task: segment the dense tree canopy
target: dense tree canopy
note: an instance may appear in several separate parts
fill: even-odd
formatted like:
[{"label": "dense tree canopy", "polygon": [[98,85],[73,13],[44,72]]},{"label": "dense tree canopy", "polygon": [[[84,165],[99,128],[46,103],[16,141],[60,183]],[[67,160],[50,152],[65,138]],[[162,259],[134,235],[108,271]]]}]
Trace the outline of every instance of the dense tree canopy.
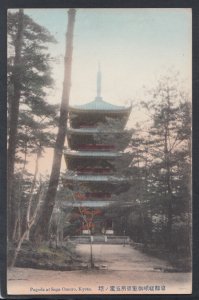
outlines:
[{"label": "dense tree canopy", "polygon": [[[20,9],[18,12],[8,12],[8,188],[8,203],[9,237],[10,241],[15,240],[20,238],[20,233],[24,227],[24,223],[23,219],[25,215],[24,207],[27,207],[28,201],[33,197],[27,191],[37,194],[36,187],[37,187],[38,161],[46,147],[51,147],[54,140],[54,127],[56,126],[57,110],[57,106],[49,104],[47,99],[50,89],[53,85],[53,81],[51,73],[51,57],[48,51],[48,44],[56,42],[54,38],[46,29],[35,22]],[[26,166],[29,154],[35,161],[35,170],[32,174],[26,171]],[[27,182],[29,182],[29,188]]]},{"label": "dense tree canopy", "polygon": [[23,151],[25,154],[27,150],[34,152],[39,145],[43,147],[51,146],[51,141],[53,137],[52,130],[52,126],[56,125],[55,121],[57,113],[57,106],[48,104],[47,97],[50,88],[53,86],[53,81],[51,73],[51,60],[53,59],[48,52],[48,44],[56,42],[53,36],[46,29],[35,22],[27,15],[23,15],[23,39],[21,53],[21,62],[19,66],[15,66],[16,37],[18,22],[18,12],[14,13],[8,12],[8,122],[9,120],[8,127],[10,128],[12,120],[11,121],[9,112],[13,101],[13,78],[16,67],[20,69],[20,107],[18,119],[17,152],[19,157]]},{"label": "dense tree canopy", "polygon": [[118,196],[119,198],[115,206],[111,207],[107,213],[116,215],[115,220],[116,231],[120,234],[125,230],[128,235],[135,241],[144,243],[147,247],[151,247],[155,246],[155,249],[164,249],[180,257],[190,258],[191,213],[191,103],[187,95],[183,93],[178,84],[176,77],[169,76],[161,78],[156,87],[148,93],[148,100],[142,103],[143,108],[147,111],[149,119],[146,127],[138,123],[135,129],[129,147],[132,152],[132,161],[130,166],[127,171],[132,180],[131,185],[131,189],[122,195]]}]

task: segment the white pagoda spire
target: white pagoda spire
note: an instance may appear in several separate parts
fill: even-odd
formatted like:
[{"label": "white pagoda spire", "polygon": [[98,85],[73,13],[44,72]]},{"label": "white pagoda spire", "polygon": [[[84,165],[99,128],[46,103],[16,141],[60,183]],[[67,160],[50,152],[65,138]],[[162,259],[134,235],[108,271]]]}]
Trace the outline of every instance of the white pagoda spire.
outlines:
[{"label": "white pagoda spire", "polygon": [[97,95],[95,99],[98,100],[102,100],[101,93],[101,75],[100,62],[98,65],[97,80]]}]

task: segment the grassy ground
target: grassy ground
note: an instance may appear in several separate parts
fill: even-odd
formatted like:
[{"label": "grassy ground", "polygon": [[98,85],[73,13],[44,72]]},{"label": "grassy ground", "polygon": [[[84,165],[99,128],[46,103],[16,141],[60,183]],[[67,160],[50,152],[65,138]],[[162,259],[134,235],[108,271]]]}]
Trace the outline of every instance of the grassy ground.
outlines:
[{"label": "grassy ground", "polygon": [[31,243],[25,242],[20,252],[15,265],[16,267],[31,268],[41,269],[54,270],[70,270],[75,269],[79,267],[81,269],[82,265],[81,261],[76,254],[75,249],[75,244],[69,242],[63,247],[53,247],[46,244],[42,244],[38,247],[34,247]]}]

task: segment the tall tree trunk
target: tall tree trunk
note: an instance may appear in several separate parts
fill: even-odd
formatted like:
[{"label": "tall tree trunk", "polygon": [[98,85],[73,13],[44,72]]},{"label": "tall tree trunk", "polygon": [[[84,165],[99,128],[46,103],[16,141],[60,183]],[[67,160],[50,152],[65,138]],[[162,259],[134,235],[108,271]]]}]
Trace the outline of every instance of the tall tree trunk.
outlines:
[{"label": "tall tree trunk", "polygon": [[[16,215],[14,228],[12,238],[13,241],[18,241],[19,238],[20,240],[21,234],[21,201],[23,189],[22,185],[20,183],[19,190],[19,196],[16,205]],[[24,161],[21,173],[21,182],[23,181],[24,177],[25,170],[27,161],[27,142],[26,142],[24,150]],[[27,132],[26,133],[27,135]]]},{"label": "tall tree trunk", "polygon": [[9,129],[8,152],[8,168],[7,172],[8,178],[8,186],[7,190],[8,192],[7,196],[8,202],[8,234],[9,240],[12,240],[12,236],[15,222],[15,204],[12,197],[14,170],[15,159],[16,143],[17,130],[19,110],[19,104],[21,93],[21,56],[23,41],[23,30],[24,26],[23,21],[24,17],[23,13],[23,9],[19,9],[18,20],[18,30],[16,35],[15,50],[15,55],[13,71],[13,96],[10,105],[10,119]]},{"label": "tall tree trunk", "polygon": [[[42,204],[44,192],[45,191],[44,184],[42,183],[40,183],[40,186],[38,190],[38,200],[37,205],[34,211],[33,215],[30,219],[28,223],[27,222],[26,227],[21,236],[19,240],[15,249],[14,254],[12,258],[10,266],[13,267],[14,267],[17,257],[21,249],[21,247],[24,241],[29,235],[29,233],[32,227],[35,223],[40,213],[40,211]],[[27,212],[28,214],[28,211]]]},{"label": "tall tree trunk", "polygon": [[[29,227],[29,225],[31,221],[31,212],[32,204],[34,197],[34,190],[36,185],[36,181],[38,173],[39,167],[39,160],[41,156],[41,144],[38,148],[36,156],[35,167],[34,175],[32,183],[30,192],[30,196],[27,209],[26,219],[26,223],[27,223]],[[26,238],[29,240],[29,235],[30,231],[29,231]]]},{"label": "tall tree trunk", "polygon": [[63,90],[60,111],[59,123],[58,132],[55,145],[54,153],[53,162],[49,184],[45,199],[42,213],[36,232],[37,236],[47,240],[48,236],[48,232],[49,224],[55,202],[55,200],[59,179],[61,163],[62,155],[65,139],[67,127],[68,110],[70,90],[71,86],[71,75],[72,63],[73,41],[73,35],[76,10],[71,8],[68,12],[68,23],[66,37],[65,67],[64,72]]},{"label": "tall tree trunk", "polygon": [[167,119],[165,126],[164,146],[165,167],[166,171],[165,181],[166,185],[166,191],[165,189],[166,195],[166,199],[167,203],[166,210],[167,218],[166,231],[167,229],[166,236],[166,245],[168,248],[172,248],[172,232],[173,214],[172,209],[173,211],[172,204],[172,196],[171,179],[170,160],[170,154],[168,145],[169,135],[169,122]]}]

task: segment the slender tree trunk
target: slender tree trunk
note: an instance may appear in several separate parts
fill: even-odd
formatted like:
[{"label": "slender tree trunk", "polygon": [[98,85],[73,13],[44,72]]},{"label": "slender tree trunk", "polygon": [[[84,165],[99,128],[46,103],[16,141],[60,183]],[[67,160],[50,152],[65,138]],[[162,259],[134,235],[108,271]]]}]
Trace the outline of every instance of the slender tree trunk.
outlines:
[{"label": "slender tree trunk", "polygon": [[11,265],[9,266],[14,267],[17,257],[21,249],[21,246],[23,242],[27,235],[28,231],[28,229],[26,229],[22,236],[20,238],[14,253],[14,255],[12,259]]},{"label": "slender tree trunk", "polygon": [[172,198],[171,178],[170,161],[170,156],[168,142],[169,137],[168,120],[167,120],[165,125],[165,129],[164,144],[165,142],[164,149],[165,160],[166,178],[165,177],[166,185],[166,189],[167,213],[167,219],[166,230],[167,228],[166,237],[166,246],[170,248],[172,247],[172,229],[173,217]]},{"label": "slender tree trunk", "polygon": [[[86,224],[88,230],[90,230],[90,266],[92,270],[95,266],[93,255],[93,250],[92,233],[91,231],[92,229],[90,225],[91,224],[93,223],[94,213],[92,213],[91,217],[90,224],[89,223],[87,216],[84,214],[81,208],[82,207],[78,207],[78,210],[82,218],[82,219]],[[75,203],[76,199],[72,191],[71,190],[71,195]]]},{"label": "slender tree trunk", "polygon": [[[35,169],[34,174],[33,182],[32,183],[30,192],[30,196],[28,204],[26,218],[26,222],[28,225],[28,227],[31,221],[31,212],[32,204],[34,196],[34,190],[36,185],[36,181],[39,168],[39,159],[41,156],[41,148],[40,146],[36,155]],[[29,240],[30,230],[29,230],[26,237],[27,239],[28,240]]]},{"label": "slender tree trunk", "polygon": [[[20,189],[19,196],[17,200],[16,209],[16,216],[15,223],[14,227],[12,240],[14,241],[18,241],[20,239],[21,235],[21,204],[22,192],[23,188],[20,184],[19,189]],[[25,145],[24,158],[24,162],[23,167],[21,173],[21,179],[23,182],[24,174],[25,170],[27,161],[27,142]]]},{"label": "slender tree trunk", "polygon": [[[89,225],[92,225],[94,216],[94,214],[92,213],[90,222],[89,222],[87,217],[82,211],[80,207],[79,206],[79,211],[83,220],[85,221],[87,227],[87,230],[91,231],[90,232],[90,266],[92,270],[95,267],[93,255],[93,249],[92,234],[92,227]],[[75,200],[75,198],[73,195],[73,199]]]},{"label": "slender tree trunk", "polygon": [[16,147],[16,142],[17,130],[19,110],[19,104],[21,93],[21,56],[23,40],[23,27],[24,29],[23,20],[24,18],[23,13],[23,9],[19,9],[18,20],[18,30],[16,35],[15,50],[15,56],[13,72],[13,97],[10,104],[10,119],[9,129],[8,152],[8,168],[7,172],[8,178],[8,190],[7,188],[8,194],[7,193],[8,201],[8,236],[9,240],[12,240],[12,236],[15,222],[15,204],[12,197],[13,180],[14,174],[15,155]]},{"label": "slender tree trunk", "polygon": [[48,239],[48,232],[49,224],[55,202],[55,200],[59,179],[61,163],[62,155],[65,139],[67,127],[68,109],[69,99],[71,84],[72,55],[73,49],[73,35],[75,19],[75,13],[76,13],[75,9],[69,9],[68,14],[68,24],[66,38],[65,66],[64,74],[63,89],[61,105],[60,112],[58,132],[55,145],[54,153],[53,162],[49,184],[46,196],[44,201],[44,205],[42,215],[36,231],[37,237],[38,235],[43,239]]},{"label": "slender tree trunk", "polygon": [[[15,249],[15,250],[11,263],[10,267],[14,267],[14,266],[16,262],[17,257],[21,249],[22,244],[23,242],[29,235],[30,230],[35,223],[37,218],[40,213],[40,209],[43,198],[44,191],[44,187],[42,183],[41,184],[38,191],[39,195],[39,199],[38,200],[37,205],[34,212],[32,217],[26,225],[27,225],[21,236]],[[28,211],[27,212],[28,214]]]},{"label": "slender tree trunk", "polygon": [[167,245],[170,249],[172,246],[172,236],[173,218],[173,211],[172,198],[173,198],[171,186],[170,177],[170,169],[169,162],[167,162],[167,172],[166,176],[167,186]]}]

